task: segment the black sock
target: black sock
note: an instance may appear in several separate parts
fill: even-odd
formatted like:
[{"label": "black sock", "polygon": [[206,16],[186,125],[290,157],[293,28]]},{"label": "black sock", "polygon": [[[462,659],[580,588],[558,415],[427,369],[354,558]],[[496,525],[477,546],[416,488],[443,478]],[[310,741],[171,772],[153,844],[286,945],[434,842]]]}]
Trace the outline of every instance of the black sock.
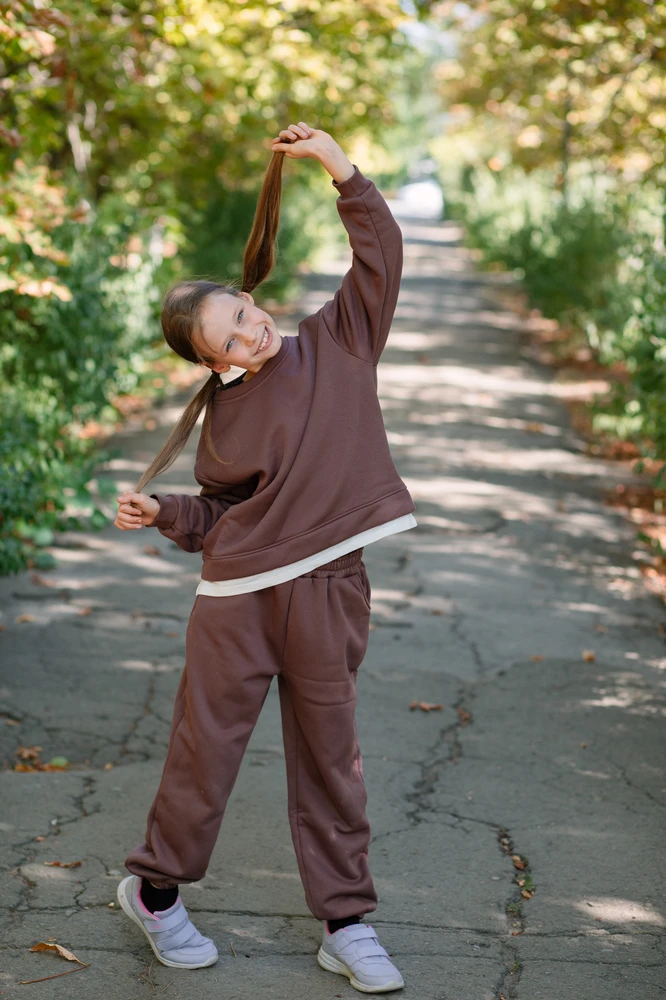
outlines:
[{"label": "black sock", "polygon": [[142,878],[141,882],[140,895],[142,901],[146,908],[152,913],[168,909],[175,904],[178,898],[178,886],[165,889],[155,888],[148,879]]},{"label": "black sock", "polygon": [[344,927],[351,925],[360,923],[362,919],[358,916],[350,916],[352,917],[343,918],[336,920],[328,920],[327,923],[329,933],[332,934]]}]

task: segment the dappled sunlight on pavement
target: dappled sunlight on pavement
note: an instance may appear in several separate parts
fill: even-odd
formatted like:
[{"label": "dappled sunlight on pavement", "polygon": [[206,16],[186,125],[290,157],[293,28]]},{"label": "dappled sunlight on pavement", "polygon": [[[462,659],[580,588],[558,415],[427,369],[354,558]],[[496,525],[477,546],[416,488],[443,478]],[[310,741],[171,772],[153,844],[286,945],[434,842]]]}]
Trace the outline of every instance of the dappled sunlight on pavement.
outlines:
[{"label": "dappled sunlight on pavement", "polygon": [[[405,248],[404,279],[392,332],[378,369],[380,400],[394,461],[416,502],[417,527],[366,547],[364,557],[372,587],[371,643],[359,673],[358,720],[373,836],[369,858],[381,897],[376,921],[418,1000],[460,997],[496,999],[515,961],[554,986],[547,1000],[570,1000],[558,987],[561,978],[584,982],[577,996],[598,1000],[588,984],[604,983],[604,997],[623,997],[623,975],[644,976],[641,1000],[648,1000],[663,948],[663,823],[666,792],[664,721],[666,703],[663,607],[644,587],[632,524],[603,502],[604,487],[632,481],[629,465],[592,459],[568,421],[564,400],[591,389],[559,382],[520,351],[524,322],[494,301],[493,288],[506,278],[478,274],[454,224],[400,216]],[[23,949],[66,926],[68,946],[94,954],[96,943],[140,968],[141,943],[109,907],[127,850],[139,841],[166,751],[173,697],[184,664],[185,634],[199,576],[200,555],[186,553],[154,530],[123,533],[111,526],[98,534],[66,533],[54,548],[56,570],[0,580],[6,655],[13,666],[0,683],[3,817],[8,904],[16,908],[4,937],[17,970]],[[235,941],[253,983],[262,981],[271,1000],[298,995],[324,1000],[331,988],[311,959],[321,931],[306,909],[288,831],[279,711],[274,685],[245,758],[208,876],[183,894],[226,955],[202,977],[177,979],[182,1000],[219,997],[238,958],[226,942]],[[139,414],[110,444],[119,451],[98,473],[132,489],[195,388],[146,417]],[[299,308],[278,318],[282,335],[296,335],[299,321],[331,297],[350,262],[343,256],[310,276]],[[191,473],[197,433],[172,468],[148,487],[150,492],[198,492]],[[18,747],[69,758],[70,773],[13,773]],[[54,858],[87,859],[74,870],[44,866]],[[270,971],[287,960],[278,991]]]}]

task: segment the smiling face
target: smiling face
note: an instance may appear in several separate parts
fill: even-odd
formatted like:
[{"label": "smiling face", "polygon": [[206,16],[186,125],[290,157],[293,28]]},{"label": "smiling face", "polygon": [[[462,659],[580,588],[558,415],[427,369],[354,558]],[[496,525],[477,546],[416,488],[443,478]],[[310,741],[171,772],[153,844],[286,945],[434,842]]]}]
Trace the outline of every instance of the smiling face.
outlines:
[{"label": "smiling face", "polygon": [[228,372],[231,366],[237,366],[247,370],[246,380],[257,374],[265,362],[279,351],[282,339],[271,316],[256,306],[251,295],[245,291],[235,295],[224,293],[208,295],[202,306],[201,317],[201,335],[198,339],[197,347],[206,367],[218,373]]}]

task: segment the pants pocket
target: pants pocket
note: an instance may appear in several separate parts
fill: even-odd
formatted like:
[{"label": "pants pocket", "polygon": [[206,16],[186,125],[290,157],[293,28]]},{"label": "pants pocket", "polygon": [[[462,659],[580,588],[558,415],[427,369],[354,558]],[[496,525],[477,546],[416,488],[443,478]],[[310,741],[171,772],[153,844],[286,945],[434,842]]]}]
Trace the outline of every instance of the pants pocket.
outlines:
[{"label": "pants pocket", "polygon": [[351,578],[362,598],[367,612],[370,613],[371,609],[371,588],[365,565],[362,562],[358,572],[354,574]]}]

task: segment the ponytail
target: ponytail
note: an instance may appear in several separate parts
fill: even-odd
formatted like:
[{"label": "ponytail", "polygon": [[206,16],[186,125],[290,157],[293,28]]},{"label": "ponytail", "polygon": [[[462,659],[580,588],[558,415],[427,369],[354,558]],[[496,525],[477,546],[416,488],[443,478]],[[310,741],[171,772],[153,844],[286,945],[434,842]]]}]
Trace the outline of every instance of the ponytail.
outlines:
[{"label": "ponytail", "polygon": [[[285,152],[275,151],[268,166],[259,196],[251,231],[244,250],[241,291],[251,292],[267,278],[275,264],[275,244],[278,230],[282,189],[282,169]],[[231,283],[225,284],[204,280],[190,280],[177,283],[166,292],[162,305],[161,323],[165,340],[178,355],[195,364],[201,361],[193,338],[200,326],[202,304],[208,295],[224,293],[239,295],[238,289]],[[202,411],[205,410],[202,435],[207,450],[216,461],[227,464],[215,451],[211,433],[212,413],[211,400],[222,383],[219,374],[212,371],[210,377],[192,398],[158,454],[140,478],[134,492],[142,492],[147,483],[170,467],[183,449]]]}]

